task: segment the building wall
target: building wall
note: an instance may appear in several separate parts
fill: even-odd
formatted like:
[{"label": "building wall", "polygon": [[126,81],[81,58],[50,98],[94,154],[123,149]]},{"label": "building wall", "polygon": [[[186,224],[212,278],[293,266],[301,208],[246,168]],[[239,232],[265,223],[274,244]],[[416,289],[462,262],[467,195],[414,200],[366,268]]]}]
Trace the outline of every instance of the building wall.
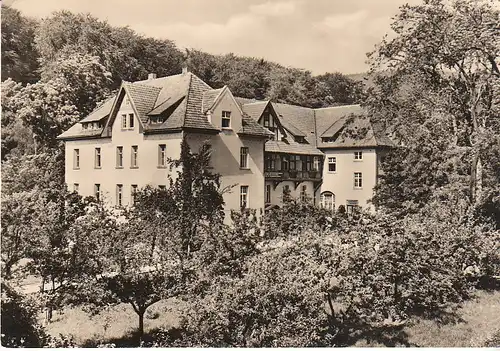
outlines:
[{"label": "building wall", "polygon": [[[180,149],[183,133],[144,135],[141,131],[139,119],[135,116],[134,129],[122,129],[122,114],[134,113],[131,105],[124,99],[112,127],[112,138],[66,141],[66,182],[71,191],[76,182],[79,186],[79,194],[83,196],[94,196],[94,184],[100,184],[102,199],[116,206],[116,196],[117,184],[122,184],[123,205],[131,204],[131,185],[134,184],[141,188],[147,185],[157,186],[162,185],[168,186],[168,174],[175,178],[176,170],[170,171],[170,167],[162,168],[158,167],[159,144],[165,144],[167,157],[177,159],[180,155]],[[221,174],[222,187],[234,186],[229,193],[224,195],[226,213],[240,209],[240,186],[245,185],[249,187],[248,208],[264,209],[264,139],[241,137],[236,133],[241,127],[241,114],[230,95],[226,94],[214,110],[212,118],[219,118],[219,127],[222,111],[231,111],[231,129],[225,130],[217,135],[187,132],[187,139],[192,152],[196,152],[204,141],[212,145],[212,164],[214,171]],[[248,169],[240,169],[240,147],[248,147]],[[132,146],[138,146],[138,168],[131,168]],[[117,146],[123,146],[123,168],[117,168]],[[101,147],[101,169],[95,169],[95,147]],[[80,149],[80,169],[73,169],[74,149]]]},{"label": "building wall", "polygon": [[[213,124],[220,127],[221,121],[222,111],[231,111],[231,128],[222,130],[218,135],[212,135],[193,133],[188,134],[188,142],[192,150],[198,150],[202,143],[206,142],[210,144],[212,149],[212,155],[211,162],[215,172],[221,175],[221,179],[222,187],[231,187],[230,191],[224,195],[226,218],[231,210],[240,210],[240,186],[248,186],[249,192],[248,207],[255,209],[264,209],[264,139],[240,136],[236,133],[241,127],[241,113],[238,107],[230,96],[230,92],[227,92],[213,110],[211,117]],[[245,170],[240,168],[240,151],[241,147],[248,147],[248,166]]]},{"label": "building wall", "polygon": [[317,195],[315,200],[314,187],[314,183],[311,181],[304,181],[298,184],[298,185],[295,189],[295,182],[287,180],[279,182],[276,186],[276,189],[274,186],[274,181],[270,180],[265,180],[265,188],[269,185],[271,186],[271,200],[270,205],[276,205],[281,206],[283,203],[283,189],[288,185],[290,192],[290,196],[295,199],[300,200],[302,186],[306,185],[306,195],[309,201],[317,204]]},{"label": "building wall", "polygon": [[[140,122],[135,114],[134,128],[130,130],[121,130],[121,113],[133,113],[131,106],[125,103],[125,98],[113,124],[111,138],[66,141],[65,145],[66,169],[65,176],[68,187],[72,191],[74,182],[79,184],[79,194],[83,196],[94,196],[94,184],[100,184],[102,197],[114,205],[116,204],[116,192],[117,184],[123,184],[123,205],[129,204],[131,200],[131,185],[136,184],[139,188],[149,185],[155,186],[162,185],[168,185],[168,174],[171,173],[169,167],[159,169],[158,164],[159,144],[165,144],[167,157],[178,158],[180,154],[180,146],[182,139],[182,133],[149,135],[142,134],[139,130]],[[138,168],[131,168],[132,145],[138,145]],[[123,146],[123,168],[117,168],[117,146]],[[95,147],[101,147],[101,169],[95,169]],[[74,149],[80,149],[80,169],[73,169]],[[172,174],[176,174],[175,169]]]},{"label": "building wall", "polygon": [[[368,203],[373,194],[373,189],[376,184],[377,178],[377,153],[375,149],[321,149],[325,154],[325,158],[323,168],[323,181],[321,189],[318,193],[329,191],[335,195],[335,207],[337,210],[340,205],[346,206],[348,200],[358,200],[359,206],[373,210],[373,205]],[[362,188],[358,189],[354,187],[354,172],[362,172]],[[328,161],[328,157],[336,157],[336,172],[329,172]],[[354,160],[354,151],[362,151],[363,155],[363,160]]]}]

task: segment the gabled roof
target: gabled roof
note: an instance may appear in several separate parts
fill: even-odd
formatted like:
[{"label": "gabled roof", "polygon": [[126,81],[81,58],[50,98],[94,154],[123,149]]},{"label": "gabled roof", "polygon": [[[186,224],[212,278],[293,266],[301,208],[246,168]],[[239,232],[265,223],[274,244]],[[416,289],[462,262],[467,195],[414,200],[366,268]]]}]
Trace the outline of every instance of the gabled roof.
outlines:
[{"label": "gabled roof", "polygon": [[186,112],[183,127],[199,129],[219,130],[211,124],[208,120],[206,116],[202,111],[202,107],[203,93],[206,91],[211,90],[211,87],[209,86],[198,77],[190,73],[188,73],[191,77],[188,93],[186,101]]},{"label": "gabled roof", "polygon": [[341,106],[315,109],[316,131],[318,142],[321,142],[321,137],[328,129],[333,128],[337,121],[346,116],[352,114],[364,114],[363,110],[360,105],[345,105]]},{"label": "gabled roof", "polygon": [[242,108],[243,112],[253,119],[253,120],[258,121],[262,115],[265,109],[269,102],[270,101],[257,101],[248,103],[242,105]]},{"label": "gabled roof", "polygon": [[264,137],[270,137],[275,135],[266,128],[262,126],[258,123],[251,117],[244,115],[243,114],[242,123],[242,127],[237,133],[241,135],[248,135]]},{"label": "gabled roof", "polygon": [[205,91],[203,94],[202,108],[202,112],[205,113],[213,107],[216,102],[218,98],[222,93],[224,89],[225,88],[220,88],[218,89],[214,89]]},{"label": "gabled roof", "polygon": [[[280,122],[284,119],[291,129],[290,124],[297,130],[304,136],[308,143],[314,146],[316,145],[315,134],[315,127],[314,110],[309,108],[304,107],[273,102],[272,105],[275,110],[280,118]],[[293,134],[293,130],[289,130],[292,134]],[[284,125],[287,130],[288,128]]]},{"label": "gabled roof", "polygon": [[[343,110],[344,114],[339,113],[339,109],[328,111],[322,111],[323,118],[329,115],[332,119],[336,118],[335,122],[320,135],[318,133],[318,148],[347,147],[365,147],[388,146],[393,146],[393,143],[385,135],[382,128],[375,128],[365,110],[359,107],[357,111],[348,107]],[[323,142],[322,138],[333,138],[334,142]]]},{"label": "gabled roof", "polygon": [[90,122],[94,122],[99,121],[109,116],[109,113],[113,104],[115,98],[114,96],[110,98],[109,98],[104,102],[95,108],[93,112],[89,115],[81,120],[80,123]]},{"label": "gabled roof", "polygon": [[155,103],[162,88],[135,83],[125,83],[124,86],[125,89],[131,98],[139,117],[143,124],[147,123],[148,120],[147,113],[151,111],[155,105]]}]

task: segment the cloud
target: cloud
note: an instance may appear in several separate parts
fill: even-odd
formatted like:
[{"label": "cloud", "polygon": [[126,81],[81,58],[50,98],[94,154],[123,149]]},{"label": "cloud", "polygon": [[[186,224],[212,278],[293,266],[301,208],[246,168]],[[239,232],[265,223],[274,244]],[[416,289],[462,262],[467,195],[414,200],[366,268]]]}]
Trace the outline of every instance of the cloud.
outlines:
[{"label": "cloud", "polygon": [[352,13],[347,13],[333,14],[324,18],[320,23],[320,25],[328,27],[330,29],[344,29],[347,27],[357,26],[361,26],[363,22],[367,19],[368,15],[367,10],[363,10]]},{"label": "cloud", "polygon": [[278,17],[281,16],[287,16],[292,14],[296,11],[298,3],[291,1],[286,2],[282,2],[268,1],[268,2],[256,5],[250,6],[250,12],[258,15]]}]

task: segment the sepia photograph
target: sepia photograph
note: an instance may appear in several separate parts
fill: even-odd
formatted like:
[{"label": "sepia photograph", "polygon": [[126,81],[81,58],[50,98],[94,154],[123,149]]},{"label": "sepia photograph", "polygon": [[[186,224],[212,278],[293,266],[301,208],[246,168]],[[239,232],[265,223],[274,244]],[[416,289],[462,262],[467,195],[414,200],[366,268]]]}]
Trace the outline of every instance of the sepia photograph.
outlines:
[{"label": "sepia photograph", "polygon": [[2,0],[1,9],[1,346],[8,348],[215,348],[396,347],[457,348],[500,347],[500,0]]}]

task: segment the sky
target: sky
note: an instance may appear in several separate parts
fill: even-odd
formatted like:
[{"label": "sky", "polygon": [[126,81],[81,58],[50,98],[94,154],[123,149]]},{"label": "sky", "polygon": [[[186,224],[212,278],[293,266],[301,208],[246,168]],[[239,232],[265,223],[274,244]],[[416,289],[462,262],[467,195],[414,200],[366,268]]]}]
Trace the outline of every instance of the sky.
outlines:
[{"label": "sky", "polygon": [[288,66],[310,70],[315,74],[338,71],[347,74],[367,72],[366,56],[390,29],[391,18],[398,13],[398,8],[405,3],[418,4],[423,0],[42,0],[5,0],[26,15],[39,18],[47,17],[54,11],[65,9],[74,12],[87,12],[114,25],[127,26],[146,36],[173,40],[179,48],[194,48],[213,54],[233,53],[239,55],[263,58]]}]

